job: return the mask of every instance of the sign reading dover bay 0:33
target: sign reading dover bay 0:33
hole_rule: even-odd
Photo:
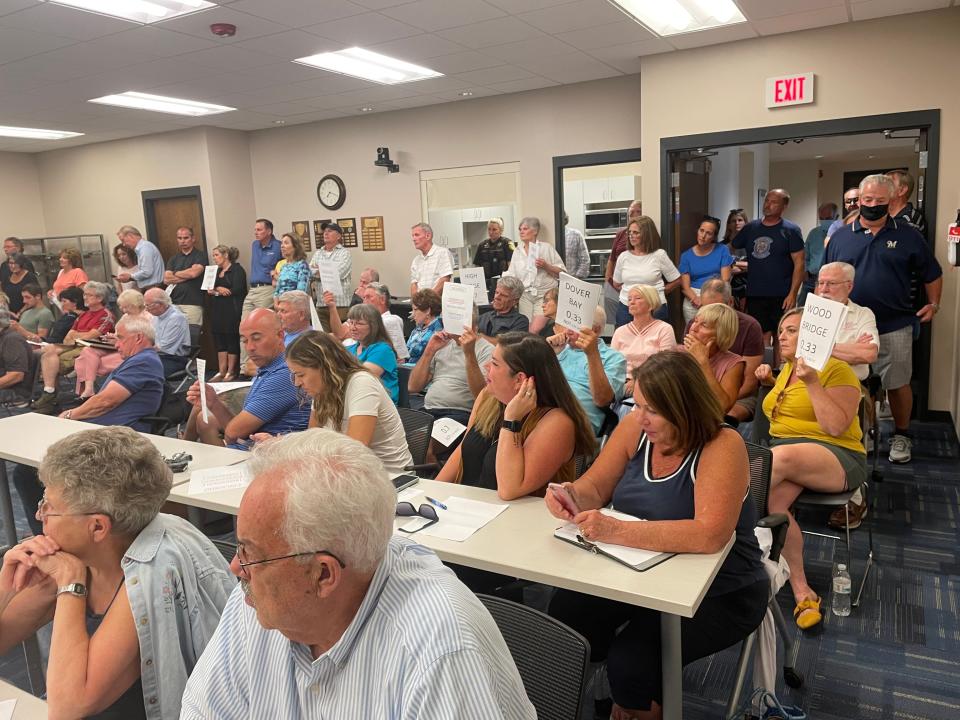
[[[814,72],[766,78],[766,108],[773,108],[812,103],[814,99]]]

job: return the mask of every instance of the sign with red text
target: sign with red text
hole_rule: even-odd
[[[812,103],[814,99],[814,73],[809,73],[796,74],[766,78],[766,108],[773,108]]]

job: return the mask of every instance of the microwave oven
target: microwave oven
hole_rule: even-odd
[[[585,235],[590,236],[614,234],[627,225],[628,217],[628,208],[616,208],[612,209],[603,209],[585,210],[584,227]]]

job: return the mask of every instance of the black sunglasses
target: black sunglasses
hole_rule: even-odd
[[[439,517],[435,508],[429,504],[422,504],[416,509],[412,503],[405,501],[397,503],[395,515],[399,517],[421,517],[430,521],[413,530],[406,530],[402,527],[397,529],[412,534],[432,525],[439,521]]]

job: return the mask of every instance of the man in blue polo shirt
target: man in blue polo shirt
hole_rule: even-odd
[[[897,464],[911,461],[912,437],[909,428],[913,399],[910,383],[912,372],[912,346],[915,329],[919,329],[919,323],[930,322],[938,311],[942,290],[942,269],[920,232],[912,225],[889,215],[889,204],[896,191],[895,183],[887,175],[869,175],[860,183],[860,217],[851,225],[840,228],[831,239],[826,250],[825,262],[847,262],[855,267],[857,280],[849,299],[874,311],[879,333],[879,355],[874,367],[880,375],[887,393],[895,427],[888,460]],[[928,302],[919,311],[915,310],[910,291],[911,279],[914,272],[925,286]]]
[[[292,382],[284,355],[283,332],[279,319],[273,311],[259,307],[240,323],[240,339],[258,370],[240,412],[234,414],[218,396],[212,386],[206,384],[205,393],[208,409],[208,421],[204,421],[202,417],[199,381],[188,390],[187,399],[193,406],[184,439],[239,449],[250,449],[250,435],[259,434],[279,435],[307,429],[311,408],[310,402],[303,402]]]
[[[259,218],[255,221],[254,234],[255,238],[252,243],[249,278],[250,288],[243,302],[241,313],[241,321],[257,308],[273,308],[273,289],[271,273],[281,258],[280,243],[273,233],[274,225],[269,219]],[[241,344],[240,367],[246,366],[249,357],[245,349]]]
[[[763,218],[746,224],[732,241],[732,248],[746,250],[748,266],[747,287],[747,312],[760,323],[766,345],[770,345],[773,333],[783,312],[795,306],[798,294],[804,275],[804,242],[800,228],[795,224],[782,218],[783,213],[791,198],[785,189],[773,189],[766,194],[763,206]]]

